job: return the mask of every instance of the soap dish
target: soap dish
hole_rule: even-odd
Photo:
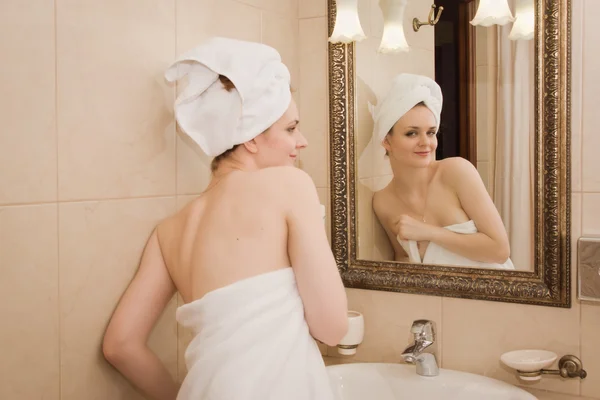
[[[541,379],[542,371],[546,368],[552,365],[557,358],[557,354],[553,352],[545,350],[515,350],[502,354],[500,358],[503,363],[509,367],[515,369],[519,375],[519,378],[526,381],[536,381]]]
[[[553,364],[557,358],[557,354],[553,352],[545,350],[515,350],[517,351],[512,351],[502,354],[500,358],[503,363],[512,368],[518,371],[525,372],[534,372],[548,367]]]
[[[557,357],[555,353],[545,350],[517,350],[502,354],[500,358],[503,363],[517,371],[520,379],[527,381],[535,381],[540,380],[542,375],[559,375],[563,378],[575,378],[586,379],[587,373],[583,368],[581,360],[573,355],[566,355],[560,358],[558,365],[558,369],[552,370],[545,369],[553,364]]]

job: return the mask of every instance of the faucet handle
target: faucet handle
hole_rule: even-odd
[[[423,336],[433,339],[435,336],[436,331],[435,322],[430,320],[421,319],[413,321],[411,328],[411,333],[417,336]]]

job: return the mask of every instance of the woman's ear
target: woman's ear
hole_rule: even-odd
[[[248,141],[243,143],[243,144],[247,151],[251,153],[251,154],[255,154],[258,153],[258,147],[255,139],[252,139]]]
[[[384,139],[382,143],[383,146],[386,151],[386,155],[390,155],[389,154],[391,151],[391,145],[389,141],[390,134],[387,134]]]

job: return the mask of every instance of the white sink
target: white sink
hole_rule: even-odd
[[[355,363],[353,364],[333,365],[327,367],[331,383],[339,400],[398,400],[403,399],[438,400],[538,400],[535,396],[519,388],[495,379],[469,373],[445,369],[440,369],[437,377],[424,377],[416,374],[414,365],[378,363]]]

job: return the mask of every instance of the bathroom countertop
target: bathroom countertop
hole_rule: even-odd
[[[596,400],[592,398],[577,396],[554,392],[550,392],[542,390],[519,387],[522,389],[532,394],[538,398],[538,400]],[[357,361],[350,358],[342,358],[326,356],[323,356],[324,361],[326,366],[333,365],[355,363],[362,361]]]

